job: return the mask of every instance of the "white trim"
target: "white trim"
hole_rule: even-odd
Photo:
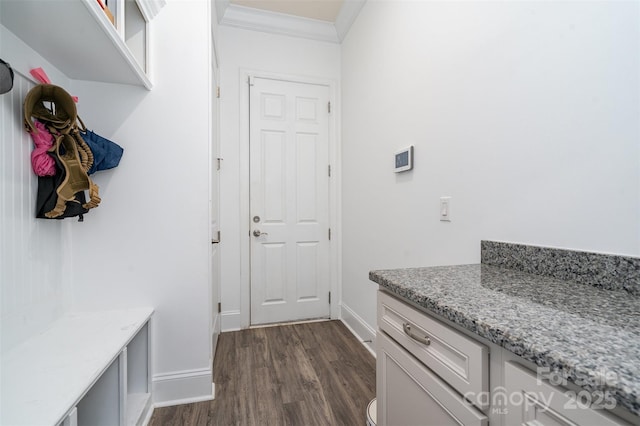
[[[230,4],[230,0],[214,0],[217,17],[218,24],[219,23],[221,23],[226,11]]]
[[[156,17],[160,11],[166,4],[166,0],[136,0],[137,4],[143,15],[144,19],[148,22],[152,21]]]
[[[221,324],[221,314],[216,312],[214,315],[214,320],[211,332],[211,356],[210,363],[212,366],[215,361],[215,358],[217,346],[219,339],[220,330]]]
[[[248,237],[250,230],[250,224],[248,218],[250,214],[249,203],[249,136],[250,132],[249,125],[249,86],[248,81],[253,72],[240,69],[239,86],[240,97],[239,102],[239,176],[238,174],[240,194],[246,194],[240,197],[240,280],[239,284],[240,292],[239,328],[247,329],[250,325],[250,241]]]
[[[376,330],[368,324],[357,314],[353,310],[343,303],[341,303],[342,312],[341,316],[341,320],[352,333],[375,358],[376,356]]]
[[[324,318],[320,319],[315,319],[295,321],[275,323],[253,325],[249,328],[252,329],[269,328],[276,327],[296,325],[303,324],[317,323],[324,322],[328,322],[332,319]]]
[[[147,426],[151,419],[153,415],[155,408],[155,404],[150,404],[150,405],[144,418],[140,424],[142,425],[140,426]]]
[[[367,0],[349,0],[343,2],[341,10],[336,18],[335,25],[336,32],[340,42],[344,41],[352,25],[355,21]]]
[[[247,327],[242,327],[241,312],[240,310],[236,310],[232,311],[228,311],[220,313],[221,321],[221,332],[236,331]]]
[[[334,23],[257,9],[233,4],[229,4],[225,11],[220,23],[224,25],[257,31],[303,38],[328,42],[336,43],[340,42]]]
[[[247,194],[240,198],[240,234],[241,238],[240,251],[240,319],[239,328],[244,329],[250,327],[250,245],[249,232],[250,228],[249,193],[249,162],[242,159],[249,159],[249,79],[255,77],[328,86],[332,110],[329,116],[329,160],[332,167],[331,178],[329,184],[329,221],[332,232],[332,238],[329,245],[330,274],[330,289],[332,296],[330,315],[331,319],[340,319],[341,284],[340,261],[341,243],[341,221],[340,208],[341,192],[340,188],[341,178],[341,169],[340,154],[341,150],[340,127],[340,107],[339,96],[340,90],[339,83],[333,79],[275,73],[256,70],[240,69],[240,100],[239,104],[240,126],[240,144],[239,148],[240,162],[239,172],[240,194]],[[226,328],[227,323],[223,320],[223,330],[228,331],[235,328]]]
[[[218,312],[214,313],[214,318],[212,328],[212,334],[219,334],[221,330],[221,326],[222,318],[221,320],[222,313],[216,313]]]
[[[332,108],[329,120],[330,127],[329,132],[330,137],[329,146],[329,161],[331,165],[331,178],[329,182],[329,225],[332,231],[329,256],[330,262],[330,283],[332,298],[330,315],[333,320],[341,318],[340,306],[342,302],[342,185],[342,175],[341,154],[342,150],[341,137],[341,92],[339,82],[335,82],[329,89]]]
[[[196,403],[200,402],[204,402],[214,400],[213,395],[208,395],[201,397],[188,398],[177,400],[172,400],[163,402],[159,402],[154,404],[154,408],[160,408],[180,405]]]
[[[208,205],[208,240],[213,241],[212,219],[213,215],[212,178],[213,174],[216,173],[213,157],[213,153],[214,147],[217,142],[214,136],[214,131],[213,126],[219,124],[213,116],[214,102],[218,102],[213,93],[214,87],[214,76],[212,67],[208,67],[207,74],[207,90],[209,94],[207,106],[208,109],[207,114],[208,119],[207,128],[208,145],[207,149],[208,161],[208,176],[207,191],[209,196]],[[209,347],[209,365],[212,366],[215,355],[215,348],[217,344],[217,332],[216,325],[219,315],[217,307],[220,300],[220,290],[214,291],[214,284],[220,284],[214,279],[213,266],[213,245],[208,243],[207,269],[208,301]],[[207,47],[208,63],[211,64],[214,45],[213,32],[208,38]],[[211,3],[207,1],[207,25],[210,30],[212,27],[212,18]],[[213,300],[214,292],[217,296],[217,300]],[[215,250],[220,250],[219,245]]]
[[[212,388],[212,372],[211,368],[187,370],[154,375],[152,382],[153,390],[154,407],[163,407],[182,404],[212,400],[213,399]]]

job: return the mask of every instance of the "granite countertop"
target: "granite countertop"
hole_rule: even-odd
[[[369,277],[389,292],[442,317],[540,366],[545,367],[591,392],[600,391],[615,398],[617,404],[623,406],[636,415],[640,415],[640,298],[628,292],[600,288],[590,285],[488,264],[370,271]]]

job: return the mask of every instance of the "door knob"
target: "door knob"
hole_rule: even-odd
[[[256,229],[256,230],[253,231],[253,235],[256,237],[258,237],[262,235],[267,235],[269,234],[265,232],[261,232],[261,231]]]

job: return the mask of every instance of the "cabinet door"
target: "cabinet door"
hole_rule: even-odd
[[[507,362],[504,369],[505,377],[505,396],[504,401],[508,402],[506,413],[506,425],[544,426],[613,426],[628,425],[628,423],[611,415],[600,409],[596,410],[585,406],[580,407],[580,402],[576,401],[575,392],[571,392],[538,379],[532,372],[512,362]]]
[[[487,418],[422,364],[382,332],[377,336],[377,386],[378,424],[382,426],[425,425],[423,426],[472,425],[483,426],[487,424]]]

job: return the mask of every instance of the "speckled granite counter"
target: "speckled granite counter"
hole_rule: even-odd
[[[393,294],[442,317],[540,366],[547,366],[564,377],[590,391],[609,392],[617,402],[635,414],[640,416],[640,298],[630,292],[616,291],[487,264],[373,271],[369,275],[371,279]]]

